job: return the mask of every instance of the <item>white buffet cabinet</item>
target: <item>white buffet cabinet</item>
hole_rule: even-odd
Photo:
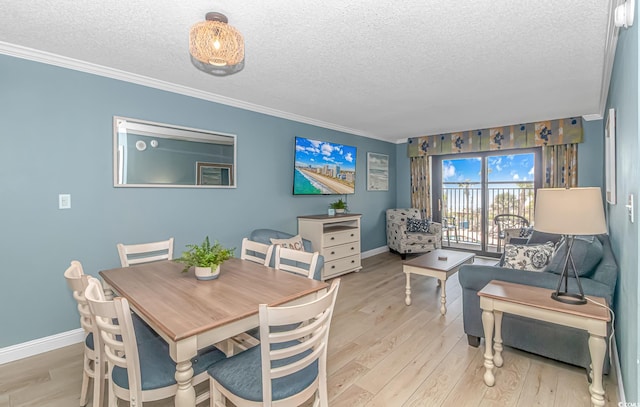
[[[332,278],[343,274],[361,269],[361,251],[360,214],[337,214],[333,216],[321,215],[298,216],[298,232],[302,238],[311,241],[314,250],[324,256],[324,267],[322,273],[322,280]]]

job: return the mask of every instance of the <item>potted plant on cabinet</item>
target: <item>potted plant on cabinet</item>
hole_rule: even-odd
[[[331,203],[330,203],[329,207],[335,210],[336,213],[344,213],[347,209],[347,204],[341,198],[336,201]]]
[[[207,235],[202,244],[198,245],[194,244],[190,244],[186,245],[188,250],[182,253],[182,256],[175,260],[185,265],[183,272],[187,272],[190,267],[194,267],[196,278],[200,280],[209,280],[218,278],[220,271],[220,264],[233,256],[235,249],[226,249],[221,244],[216,241],[212,246]]]

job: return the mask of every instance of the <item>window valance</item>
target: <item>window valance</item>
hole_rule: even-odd
[[[567,118],[562,119],[484,129],[410,138],[408,142],[408,156],[412,157],[498,150],[581,143],[583,142],[583,131],[581,118]]]

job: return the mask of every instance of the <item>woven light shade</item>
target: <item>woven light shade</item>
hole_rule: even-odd
[[[244,65],[244,42],[242,34],[235,28],[227,24],[228,20],[222,13],[211,12],[206,14],[206,21],[200,22],[193,25],[190,31],[190,43],[189,47],[192,63],[199,69],[211,74],[218,75],[227,75],[235,73],[243,69]]]

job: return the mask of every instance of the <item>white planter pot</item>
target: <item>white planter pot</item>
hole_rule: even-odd
[[[219,277],[220,271],[220,265],[218,265],[213,272],[212,272],[210,267],[194,267],[195,269],[195,275],[198,280],[211,280],[216,279]]]
[[[341,214],[345,213],[345,209],[335,209],[335,213],[340,214]]]

